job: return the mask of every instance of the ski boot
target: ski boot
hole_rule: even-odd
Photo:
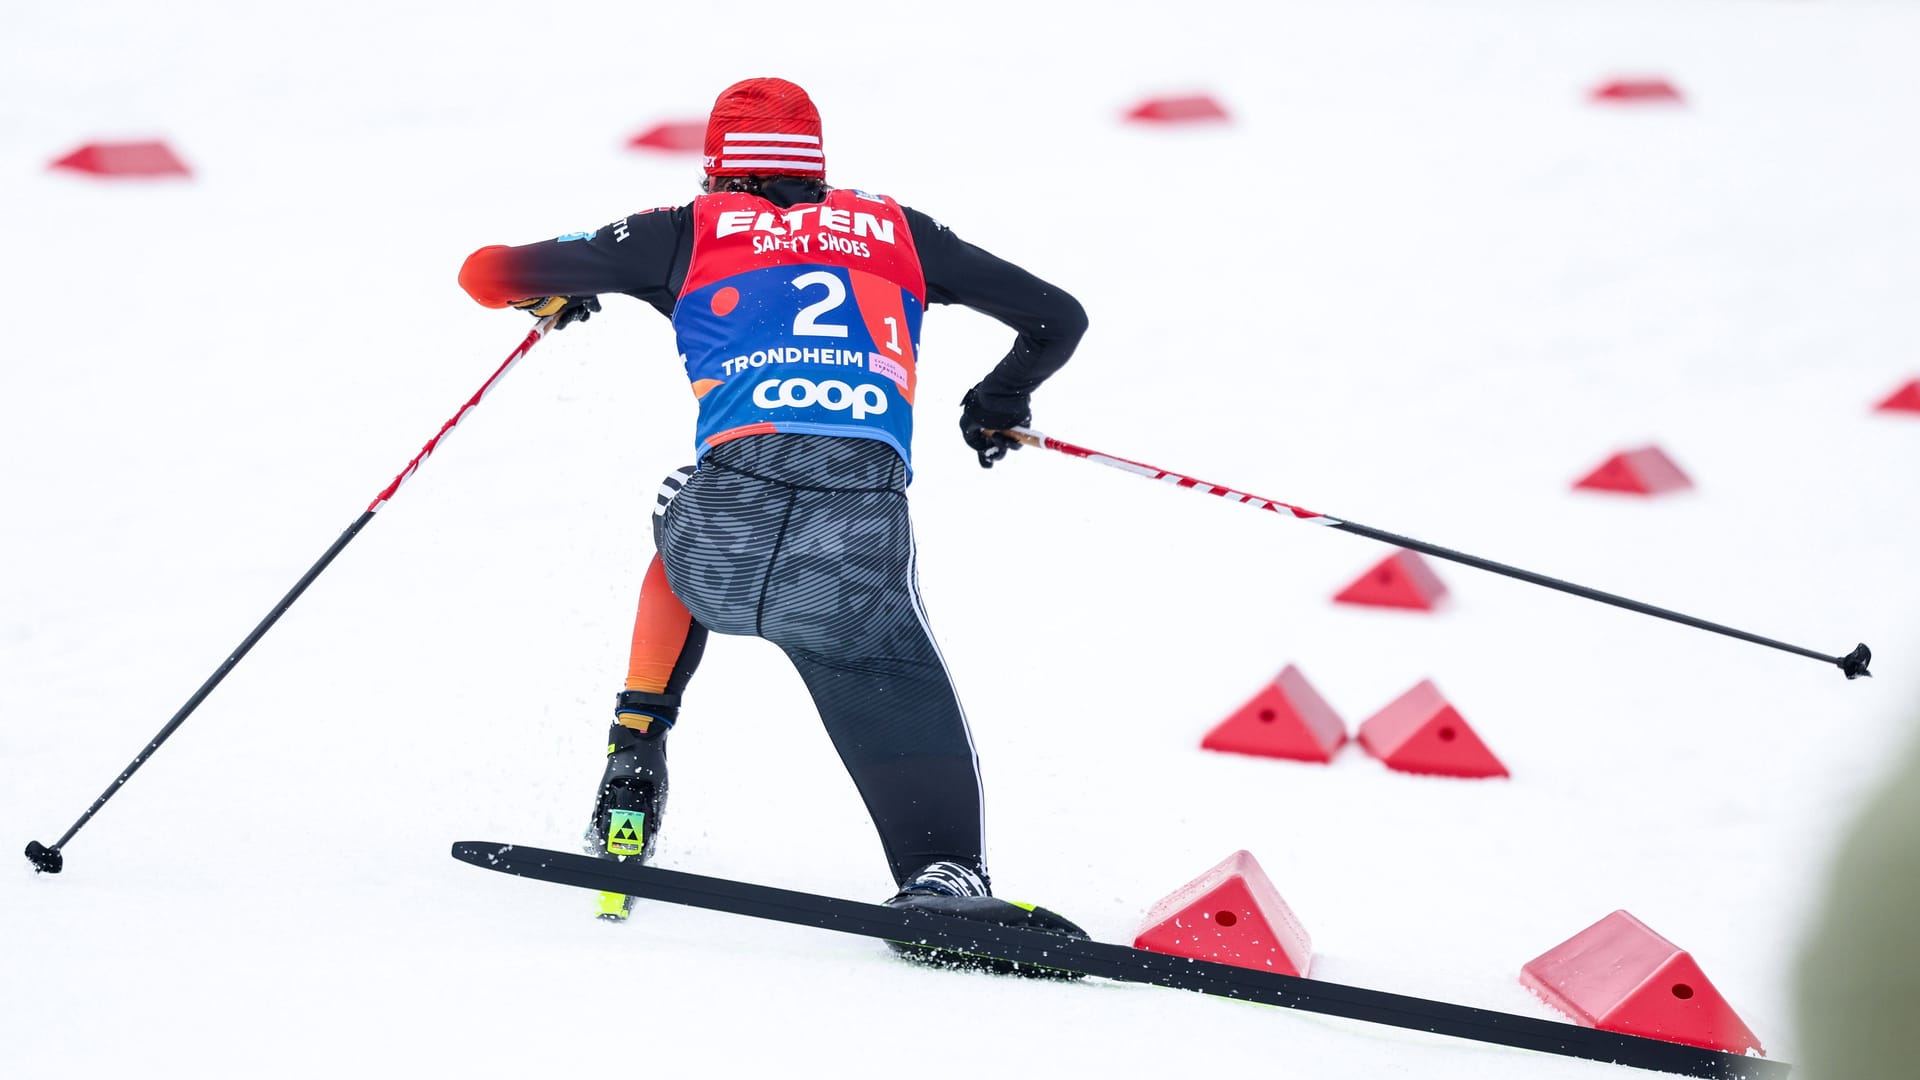
[[[961,863],[941,860],[921,869],[884,903],[888,907],[922,910],[1005,925],[1042,930],[1080,939],[1089,938],[1085,930],[1046,908],[994,898],[982,876]],[[979,970],[1036,978],[1076,979],[1080,974],[926,945],[888,940],[887,945],[897,955],[914,962],[952,969]]]
[[[646,715],[632,712],[630,706],[649,706],[648,698],[655,702],[664,696],[628,691],[620,695],[621,719],[610,727],[606,766],[584,841],[587,853],[618,861],[635,859],[644,864],[652,859],[657,846],[658,832],[667,794],[666,736],[672,725],[670,710],[653,704]],[[624,921],[633,906],[633,897],[604,891],[600,894],[597,915],[612,921]],[[635,726],[642,715],[646,721],[645,731]]]

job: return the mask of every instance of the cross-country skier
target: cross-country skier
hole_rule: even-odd
[[[890,902],[1081,934],[1060,916],[991,898],[984,846],[978,765],[968,726],[919,599],[907,499],[921,319],[927,303],[959,304],[995,317],[1018,335],[1006,356],[964,396],[958,425],[985,468],[1019,445],[1001,431],[1030,421],[1029,394],[1068,360],[1086,329],[1085,311],[1070,294],[960,238],[933,218],[884,196],[827,186],[820,119],[806,92],[785,80],[755,77],[721,93],[707,123],[702,194],[686,205],[639,212],[597,230],[518,247],[486,246],[467,258],[459,282],[485,307],[519,307],[563,327],[601,310],[599,295],[622,292],[670,316],[697,406],[696,463],[666,477],[653,512],[654,556],[643,578],[625,689],[618,693],[605,771],[588,832],[593,850],[608,857],[652,857],[667,790],[666,740],[710,632],[763,637],[781,647],[795,665],[879,832],[898,892]],[[630,899],[606,895],[601,913],[624,918]]]

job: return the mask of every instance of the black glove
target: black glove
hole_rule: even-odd
[[[537,318],[557,316],[551,328],[555,330],[563,329],[571,323],[588,321],[592,313],[602,310],[598,296],[589,295],[576,297],[554,296],[529,298],[512,304],[514,308],[527,311]]]
[[[963,411],[959,422],[964,442],[977,452],[980,466],[990,468],[1010,450],[1018,449],[1021,444],[1005,430],[1026,425],[1031,421],[1030,395],[1023,393],[1012,395],[985,395],[976,387],[967,392],[962,401]]]

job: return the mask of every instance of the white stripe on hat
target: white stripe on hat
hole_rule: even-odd
[[[789,159],[748,159],[722,158],[720,168],[741,168],[774,167],[806,172],[824,172],[823,163]]]
[[[818,146],[821,141],[819,136],[799,134],[739,132],[729,132],[723,134],[723,140],[728,142],[737,141],[767,141],[804,143]]]
[[[724,153],[735,154],[764,154],[816,159],[823,158],[823,152],[818,150],[776,146],[759,146],[729,145],[724,148]]]

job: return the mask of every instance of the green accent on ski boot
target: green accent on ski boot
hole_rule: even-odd
[[[1030,913],[1036,909],[1038,905],[1016,901],[1009,900],[1008,903]]]
[[[643,851],[645,832],[645,812],[636,810],[616,809],[611,810],[606,849],[609,854],[625,857],[638,855]]]
[[[631,897],[613,892],[602,891],[598,893],[597,914],[599,918],[614,921],[624,921],[628,916],[633,902]]]

